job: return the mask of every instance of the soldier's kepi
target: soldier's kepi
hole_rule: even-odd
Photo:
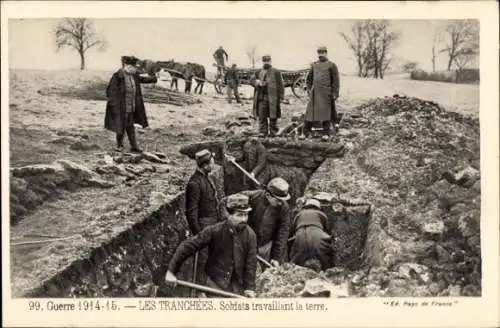
[[[167,282],[175,284],[177,280],[175,276],[184,261],[190,256],[204,248],[208,248],[208,258],[205,270],[207,277],[206,286],[245,296],[254,297],[257,259],[257,242],[255,232],[247,225],[248,213],[251,209],[248,196],[241,194],[229,195],[225,200],[225,208],[227,220],[205,228],[197,235],[182,242],[171,259],[166,277]]]

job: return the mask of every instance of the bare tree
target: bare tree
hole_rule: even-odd
[[[352,36],[348,36],[348,35],[342,32],[340,34],[346,42],[348,46],[352,51],[356,59],[358,70],[358,76],[362,77],[364,73],[364,67],[365,65],[364,60],[365,56],[364,52],[365,50],[364,46],[365,42],[364,25],[364,21],[357,21],[351,29]]]
[[[444,52],[448,54],[448,62],[447,69],[451,70],[453,64],[456,64],[457,68],[463,68],[464,63],[466,64],[472,60],[472,58],[479,54],[479,25],[477,20],[454,20],[445,28],[449,38],[448,38],[446,46],[439,52]]]
[[[386,20],[360,20],[355,23],[351,29],[351,37],[344,33],[340,33],[353,53],[356,59],[358,68],[358,76],[365,77],[371,76],[383,79],[385,73],[392,62],[391,53],[393,46],[399,37],[399,34],[390,30],[390,23]]]
[[[257,46],[254,45],[251,49],[246,52],[246,54],[250,61],[253,69],[254,68],[255,68],[256,63],[258,63],[259,59],[258,60]]]
[[[58,51],[63,48],[68,47],[77,51],[80,57],[80,69],[85,70],[85,55],[88,50],[96,46],[101,51],[105,50],[107,44],[105,40],[99,37],[94,30],[93,23],[89,20],[85,18],[67,18],[59,22],[54,31],[56,45]]]
[[[439,45],[442,41],[442,35],[440,30],[438,29],[436,29],[433,35],[432,56],[431,54],[432,68],[433,72],[437,71],[436,70],[436,60],[437,58],[439,53],[438,48]]]

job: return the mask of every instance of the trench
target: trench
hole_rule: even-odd
[[[49,279],[25,294],[26,297],[153,297],[188,297],[190,290],[183,287],[170,288],[163,283],[166,267],[180,242],[186,238],[188,229],[184,214],[184,193],[179,193],[174,199],[151,213],[144,213],[144,219],[104,244],[92,250],[86,258],[79,259]],[[345,152],[343,145],[334,143],[298,142],[283,138],[263,139],[268,156],[267,174],[269,178],[280,176],[289,182],[291,198],[290,203],[293,216],[297,199],[303,195],[313,174],[328,157],[341,158]],[[321,199],[323,210],[332,221],[334,238],[332,244],[335,256],[331,267],[341,267],[351,270],[359,269],[364,263],[364,251],[371,211],[350,211],[334,206],[334,199]],[[214,173],[217,190],[226,196],[245,189],[242,174],[234,165],[224,159],[224,152],[237,157],[241,155],[246,138],[232,138],[225,140],[186,145],[180,152],[191,159],[198,150],[207,148],[214,153],[218,169]],[[178,278],[191,281],[192,259],[188,259],[182,266]]]

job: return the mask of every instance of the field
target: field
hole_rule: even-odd
[[[185,184],[194,169],[194,163],[179,153],[179,149],[186,144],[214,139],[216,134],[205,133],[210,126],[215,131],[226,131],[225,123],[251,113],[251,89],[243,86],[244,105],[228,104],[222,95],[217,95],[210,84],[205,84],[205,95],[195,95],[203,102],[182,107],[166,104],[146,104],[151,129],[139,129],[138,140],[141,147],[149,151],[157,151],[166,155],[165,163],[144,178],[112,188],[80,188],[64,191],[37,206],[11,227],[11,243],[26,239],[28,235],[46,235],[57,237],[80,236],[70,239],[40,244],[11,246],[11,285],[13,297],[18,297],[52,276],[76,259],[88,253],[90,249],[113,237],[139,220],[143,211],[154,206],[158,195],[165,201],[184,189]],[[68,160],[91,168],[105,160],[114,146],[114,135],[103,128],[105,107],[105,101],[81,99],[81,95],[64,91],[107,81],[113,72],[47,71],[10,70],[9,120],[10,166],[14,168],[34,164],[49,164],[57,160]],[[414,81],[398,76],[390,76],[383,80],[361,79],[344,75],[341,79],[339,106],[341,111],[348,112],[356,106],[376,97],[392,96],[396,94],[420,98],[438,103],[448,110],[477,118],[479,114],[479,86],[422,81]],[[281,124],[288,122],[294,113],[304,112],[305,100],[295,98],[287,89],[288,105],[283,105],[284,117]]]

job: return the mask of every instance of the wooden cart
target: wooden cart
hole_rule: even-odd
[[[306,76],[309,70],[306,69],[292,71],[288,70],[281,70],[285,88],[290,87],[295,97],[300,98],[306,97],[308,93],[306,86]],[[250,81],[255,73],[259,69],[237,69],[239,80],[242,85],[250,85]],[[223,75],[217,75],[215,80],[214,85],[216,92],[220,94],[224,94],[225,85]],[[227,67],[223,67],[223,74],[225,74]]]

